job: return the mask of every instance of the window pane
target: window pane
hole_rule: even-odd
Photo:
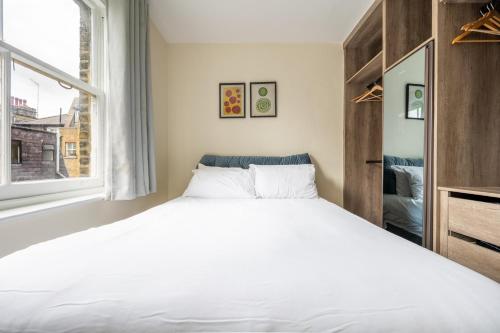
[[[65,158],[73,158],[77,157],[76,144],[77,143],[71,142],[66,142],[66,154]]]
[[[3,0],[4,8],[3,16],[4,20],[4,41],[30,54],[51,65],[87,82],[90,51],[91,27],[91,11],[83,0],[52,0],[48,1],[34,0]]]
[[[48,144],[50,145],[43,145],[42,152],[42,161],[54,161],[54,145]]]
[[[22,148],[21,141],[17,140],[12,140],[11,143],[11,163],[14,164],[18,164],[22,163],[21,156],[21,150]]]
[[[19,142],[22,148],[20,151],[22,164],[11,163],[11,180],[15,182],[90,176],[91,164],[91,128],[92,96],[69,87],[15,62],[12,66],[11,75],[11,140]],[[66,158],[65,153],[67,141],[75,144],[75,156],[70,159]]]

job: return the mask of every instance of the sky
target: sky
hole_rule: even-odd
[[[3,0],[4,10],[3,14],[4,40],[11,45],[55,67],[76,77],[79,77],[79,7],[71,0]],[[36,108],[38,104],[39,117],[44,117],[58,115],[61,107],[63,113],[67,113],[74,98],[79,95],[76,89],[67,90],[59,86],[57,82],[17,64],[12,66],[12,77],[11,96],[26,99],[28,106]]]

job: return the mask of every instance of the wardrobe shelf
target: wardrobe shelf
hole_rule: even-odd
[[[346,84],[355,83],[364,83],[368,84],[373,82],[382,76],[383,68],[383,52],[381,51],[352,76],[346,81]]]
[[[345,70],[344,81],[348,80],[352,77],[375,56],[382,51],[383,45],[383,0],[375,0],[372,6],[358,23],[354,29],[343,43],[344,49]]]

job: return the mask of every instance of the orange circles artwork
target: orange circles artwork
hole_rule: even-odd
[[[219,83],[219,118],[245,118],[245,83]]]

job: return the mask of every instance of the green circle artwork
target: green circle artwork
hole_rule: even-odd
[[[412,110],[423,110],[424,108],[424,103],[420,101],[415,101],[411,103],[411,106]]]
[[[422,90],[416,90],[415,92],[415,96],[417,99],[421,99],[423,97],[423,93]]]
[[[263,97],[267,95],[268,93],[268,92],[267,88],[263,87],[261,87],[258,91],[259,95]]]
[[[271,100],[267,98],[260,98],[256,103],[256,110],[261,113],[266,113],[270,111],[271,107]],[[260,89],[259,92],[260,94]]]

